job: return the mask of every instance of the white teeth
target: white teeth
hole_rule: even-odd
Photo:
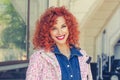
[[[56,38],[60,39],[64,39],[65,36],[59,36]]]
[[[60,36],[57,38],[63,38],[65,36]]]

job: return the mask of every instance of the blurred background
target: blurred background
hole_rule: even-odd
[[[63,6],[63,5],[68,9],[75,15],[77,19],[79,24],[80,36],[80,47],[86,51],[88,55],[92,57],[91,66],[93,76],[93,80],[120,80],[120,0],[0,0],[0,80],[25,80],[26,69],[27,69],[28,64],[30,55],[34,52],[32,43],[32,39],[35,27],[36,20],[39,19],[40,15],[49,7],[54,6]]]

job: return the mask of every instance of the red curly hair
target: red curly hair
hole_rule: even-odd
[[[56,22],[56,18],[62,16],[63,16],[66,22],[66,24],[68,27],[69,31],[69,35],[67,41],[67,43],[74,45],[77,47],[78,47],[79,43],[78,44],[79,37],[78,24],[76,18],[63,6],[61,7],[52,7],[48,8],[44,14],[42,15],[41,16],[39,20],[37,20],[35,33],[33,39],[33,44],[35,49],[43,48],[48,51],[52,49],[51,48],[55,43],[51,37],[50,34],[50,28],[53,27],[53,26]]]

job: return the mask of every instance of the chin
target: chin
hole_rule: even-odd
[[[60,45],[66,44],[66,41],[57,41],[56,44],[62,44]]]

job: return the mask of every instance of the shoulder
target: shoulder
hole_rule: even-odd
[[[48,52],[43,49],[38,50],[34,51],[34,53],[30,56],[30,60],[34,60],[38,62],[40,62],[44,60],[48,61],[48,59],[50,59],[54,57],[54,54],[52,52]]]
[[[87,63],[89,64],[90,63],[92,58],[87,54],[85,50],[81,49],[80,48],[80,52],[83,56],[82,55],[83,58],[86,62]]]
[[[44,50],[36,50],[38,51],[34,51],[32,55],[31,53],[30,60],[30,61],[34,61],[37,62],[41,60],[42,59],[41,55],[43,51]]]
[[[80,50],[79,48],[80,52],[83,56],[87,56],[87,55],[86,51],[80,48]]]
[[[36,50],[38,51],[34,51],[33,54],[31,54],[30,58],[36,58],[40,56],[41,52],[41,50]]]

